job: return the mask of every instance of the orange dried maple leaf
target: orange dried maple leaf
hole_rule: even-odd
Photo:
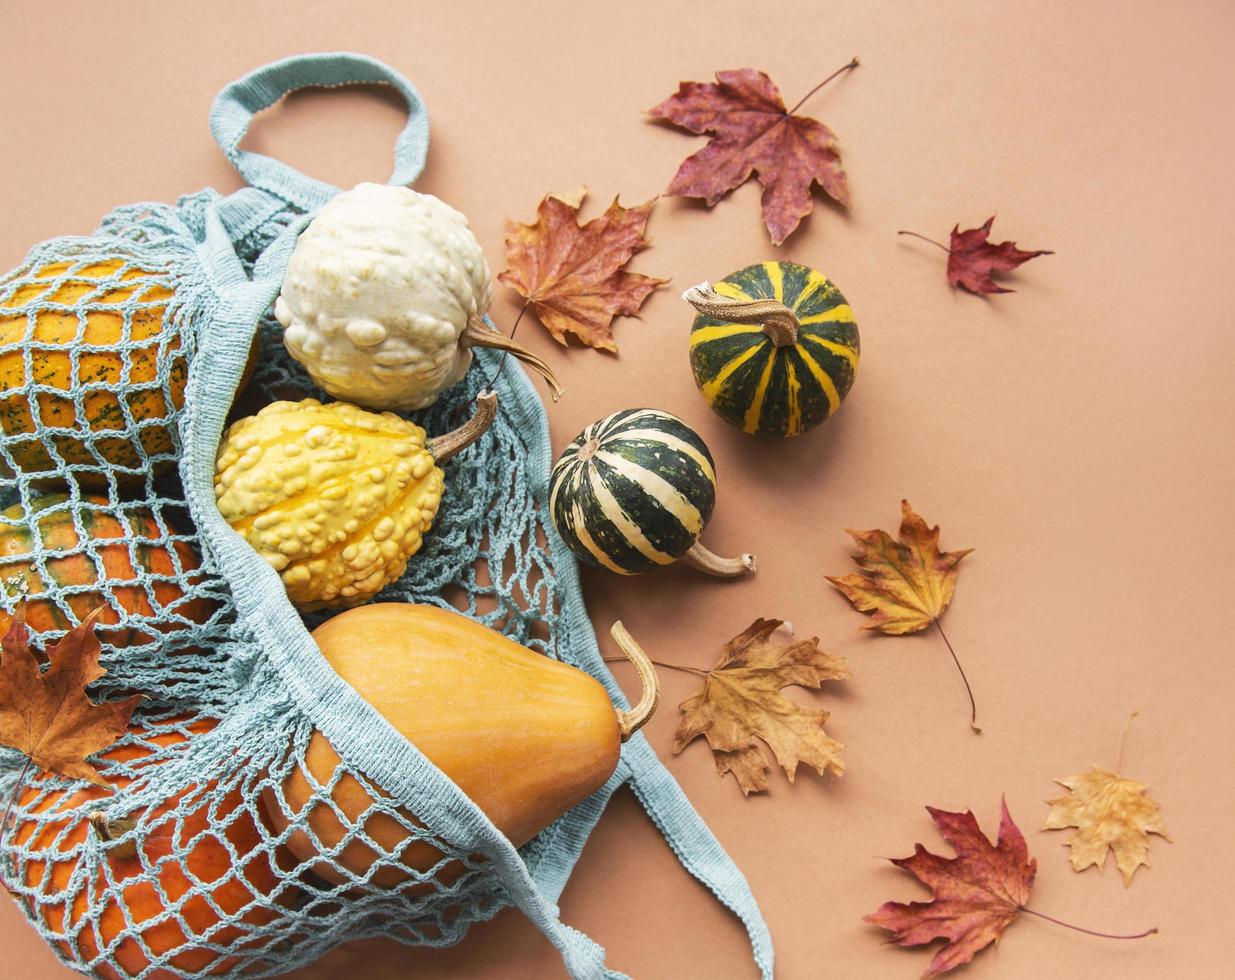
[[[668,281],[622,270],[631,257],[649,245],[643,233],[655,199],[630,209],[621,206],[616,198],[604,214],[580,226],[577,217],[584,193],[572,197],[548,195],[539,204],[535,223],[506,222],[507,269],[498,276],[499,280],[511,286],[531,304],[542,324],[558,342],[566,346],[569,333],[591,347],[617,352],[612,332],[612,320],[617,315],[634,316],[651,291]]]
[[[85,694],[85,688],[107,672],[99,665],[100,646],[94,631],[95,621],[102,610],[97,610],[46,651],[50,666],[43,672],[30,646],[30,635],[20,608],[15,616],[0,612],[0,631],[3,635],[0,662],[0,744],[22,751],[39,769],[74,779],[83,779],[102,786],[108,785],[87,758],[107,747],[126,732],[132,712],[141,698],[139,694],[119,701],[96,704]]]
[[[839,754],[844,746],[823,731],[829,712],[804,708],[784,697],[780,689],[793,685],[820,689],[824,680],[841,680],[851,676],[843,658],[820,650],[817,638],[779,643],[771,642],[771,635],[784,624],[778,619],[760,619],[726,644],[719,664],[705,674],[704,690],[679,705],[682,716],[673,746],[675,754],[701,734],[708,740],[719,774],[733,773],[745,796],[768,789],[770,767],[755,738],[764,740],[792,783],[799,763],[805,763],[822,775],[829,771],[841,776],[844,766]]]
[[[1004,801],[997,843],[993,845],[981,831],[972,812],[958,813],[926,807],[944,839],[954,847],[957,857],[947,858],[930,853],[919,843],[909,858],[892,859],[893,864],[912,873],[933,892],[931,902],[900,903],[888,902],[863,920],[891,932],[896,943],[903,946],[921,946],[943,938],[948,942],[933,958],[924,976],[932,977],[970,961],[979,950],[996,941],[1026,906],[1036,872],[1036,860],[1028,855],[1025,839],[1011,818]]]
[[[650,110],[651,115],[697,134],[711,134],[709,143],[682,163],[667,191],[671,195],[703,198],[710,208],[754,173],[762,187],[762,216],[774,245],[781,245],[813,209],[812,186],[817,182],[827,195],[848,208],[850,195],[833,131],[815,119],[794,114],[803,101],[838,75],[859,65],[856,58],[820,83],[788,111],[779,90],[766,73],[749,68],[716,72],[716,83],[682,82],[677,92]]]

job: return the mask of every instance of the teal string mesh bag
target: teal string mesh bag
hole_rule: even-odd
[[[573,978],[611,977],[598,944],[562,922],[556,902],[585,841],[615,789],[628,784],[686,867],[745,923],[761,975],[772,976],[771,940],[746,882],[640,734],[624,744],[617,770],[601,789],[517,850],[456,785],[329,668],[307,631],[325,616],[304,617],[291,605],[278,575],[221,518],[213,495],[213,462],[230,412],[248,414],[271,400],[322,395],[285,351],[270,310],[299,231],[338,190],[238,146],[253,115],[298,87],[389,84],[406,100],[410,120],[398,139],[392,185],[413,182],[427,153],[428,120],[416,89],[386,65],[352,53],[295,57],[266,66],[224,89],[211,112],[211,130],[249,185],[226,198],[206,189],[176,203],[124,206],[106,217],[96,235],[43,242],[0,285],[0,601],[11,612],[21,597],[39,643],[53,642],[98,606],[104,677],[90,689],[97,700],[143,692],[129,735],[93,759],[112,789],[41,774],[22,776],[25,758],[0,749],[0,794],[16,796],[1,855],[6,882],[26,916],[69,967],[101,977],[273,976],[306,964],[342,941],[380,934],[411,944],[448,946],[503,907],[517,905],[556,946]],[[576,563],[545,516],[551,453],[544,407],[523,372],[494,352],[480,351],[478,368],[413,420],[431,432],[445,432],[467,416],[484,378],[493,375],[501,409],[489,433],[446,465],[446,489],[432,530],[403,575],[377,598],[453,607],[536,651],[583,669],[602,682],[617,707],[628,705],[602,660],[583,604]],[[334,808],[342,839],[327,844],[284,796],[282,785],[296,772],[311,784],[313,806]],[[342,761],[327,782],[314,781],[304,757],[314,731],[323,734]],[[331,800],[341,780],[355,781],[373,801],[367,812],[349,818]],[[428,843],[441,857],[422,872],[402,862],[402,848],[414,842]],[[400,826],[406,842],[388,850],[368,830],[377,816]],[[309,838],[314,857],[299,861],[286,845],[295,833]],[[357,874],[340,857],[357,846],[373,860]],[[283,813],[288,826],[275,831],[269,812]]]

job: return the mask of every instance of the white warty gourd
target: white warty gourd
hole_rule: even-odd
[[[284,329],[284,342],[291,355],[305,367],[316,384],[336,398],[374,409],[413,410],[431,406],[440,393],[462,379],[472,361],[473,346],[504,348],[545,375],[556,396],[561,391],[545,363],[488,326],[483,318],[491,302],[491,279],[486,259],[464,216],[434,196],[402,187],[363,183],[329,201],[298,238],[274,312]]]

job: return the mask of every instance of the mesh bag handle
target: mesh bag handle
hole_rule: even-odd
[[[210,127],[225,154],[250,185],[208,211],[204,239],[197,247],[223,300],[188,380],[194,410],[187,420],[182,478],[207,551],[234,573],[228,577],[242,620],[248,622],[300,708],[337,749],[398,800],[426,794],[434,798],[434,827],[461,848],[484,852],[510,901],[520,908],[562,954],[569,975],[577,980],[619,980],[623,975],[605,967],[604,950],[592,939],[562,922],[556,899],[611,793],[627,781],[685,868],[740,918],[748,933],[761,979],[773,976],[773,949],[770,935],[747,882],[640,734],[624,746],[620,764],[604,788],[565,816],[556,847],[533,872],[514,847],[453,783],[327,666],[286,597],[279,577],[222,520],[213,501],[213,458],[230,404],[231,391],[241,374],[254,324],[274,299],[299,231],[338,190],[266,155],[238,149],[254,115],[296,88],[374,83],[393,85],[406,100],[410,116],[396,143],[393,185],[412,183],[422,170],[428,143],[428,117],[416,89],[395,70],[361,54],[337,53],[298,56],[264,66],[226,87],[214,101]],[[581,661],[605,685],[617,706],[627,705],[619,687],[605,669],[583,603],[576,565],[550,523],[546,528],[566,595],[563,616],[570,621]],[[543,506],[551,460],[547,420],[540,399],[526,376],[516,371],[499,377],[505,409],[518,417],[521,429],[532,432],[540,501]],[[244,223],[261,223],[270,203],[256,200],[262,190],[302,211],[261,253],[250,276],[235,251],[234,231]]]
[[[340,52],[293,56],[258,68],[219,91],[210,111],[210,131],[228,159],[250,185],[273,194],[303,211],[314,211],[340,192],[338,188],[309,176],[274,158],[239,147],[256,113],[275,105],[285,94],[308,87],[336,87],[359,84],[382,84],[392,86],[406,102],[409,119],[395,142],[394,170],[387,183],[404,186],[413,182],[422,171],[428,147],[429,129],[428,113],[416,88],[396,70],[370,57],[354,53]]]

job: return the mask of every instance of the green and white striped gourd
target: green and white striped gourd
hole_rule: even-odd
[[[549,506],[552,519],[565,544],[583,561],[629,576],[683,559],[702,571],[719,576],[735,576],[755,571],[753,554],[725,560],[713,554],[697,541],[713,511],[716,493],[715,465],[709,450],[698,434],[680,419],[668,413],[650,409],[627,409],[591,424],[564,450],[551,473]]]
[[[683,296],[698,312],[691,331],[690,358],[696,384],[714,411],[747,433],[790,438],[818,425],[839,409],[856,376],[860,351],[858,327],[845,297],[821,271],[788,261],[766,261],[738,270],[713,286],[706,282],[687,290]]]

